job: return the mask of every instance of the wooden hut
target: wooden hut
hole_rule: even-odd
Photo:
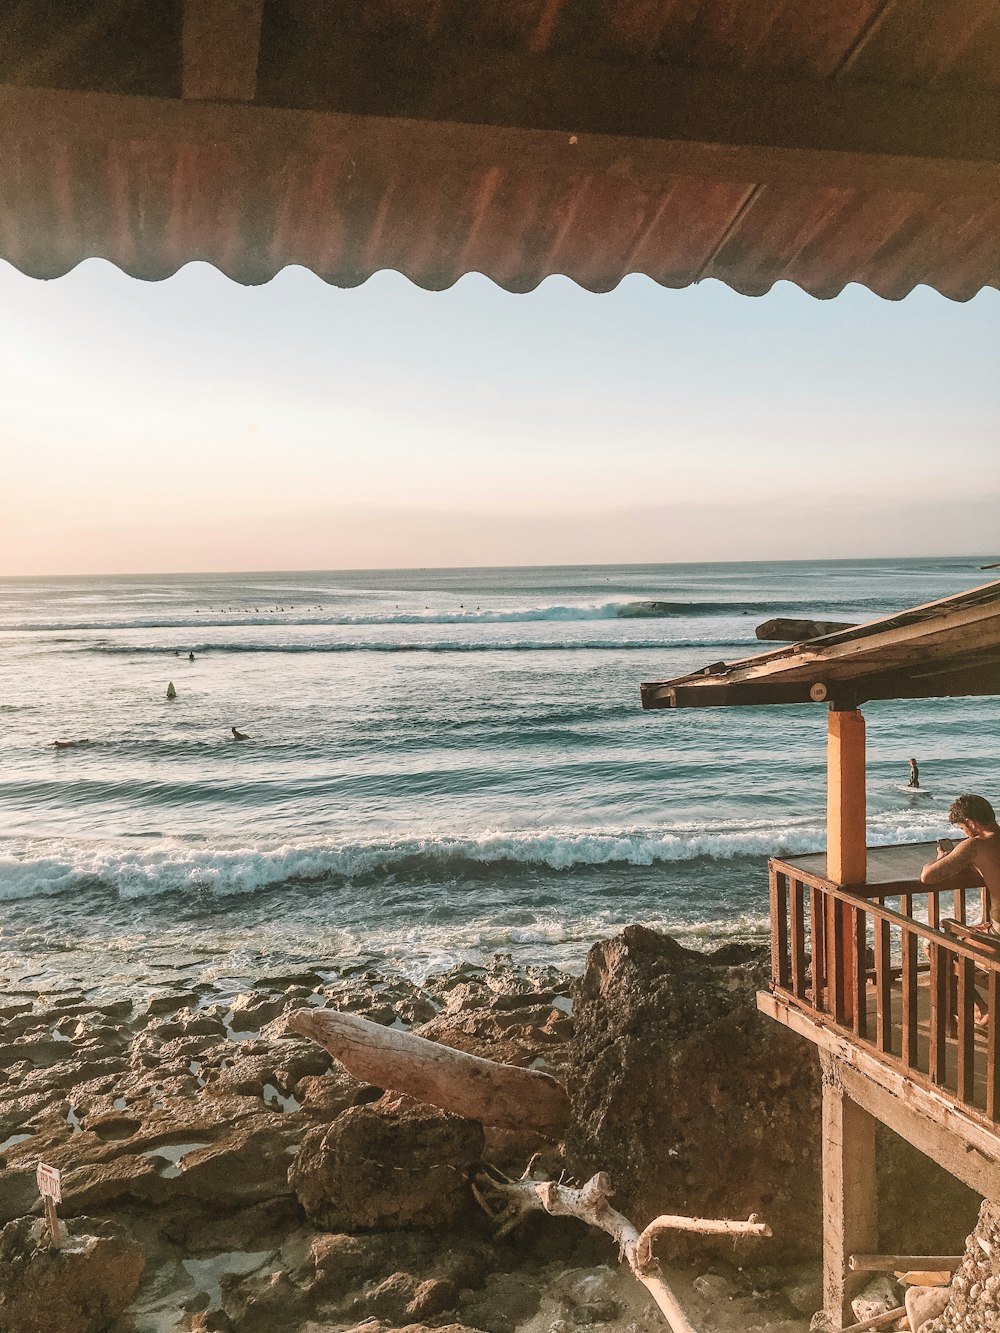
[[[0,7],[0,256],[31,276],[51,279],[96,255],[143,279],[163,278],[191,260],[208,261],[240,283],[261,283],[292,263],[346,287],[393,268],[427,289],[447,287],[467,272],[481,272],[512,292],[528,292],[550,274],[565,274],[592,291],[608,291],[633,272],[675,288],[714,277],[749,295],[788,279],[818,297],[833,297],[852,281],[895,299],[922,283],[960,301],[1000,282],[1000,7],[961,0],[611,0],[351,0],[73,0],[9,0]],[[995,597],[988,590],[848,634],[646,690],[648,706],[790,701],[814,697],[830,705],[831,837],[828,856],[772,864],[776,984],[762,1006],[818,1043],[828,1064],[828,1303],[839,1308],[846,1286],[844,1254],[873,1244],[872,1116],[881,1116],[979,1190],[999,1198],[995,1021],[984,1040],[969,1030],[970,974],[978,968],[995,988],[995,968],[936,930],[940,894],[921,895],[913,880],[921,849],[865,852],[861,699],[997,689]],[[948,1036],[941,996],[951,965],[958,966],[959,1040]],[[919,940],[930,948],[930,974],[920,973]],[[859,945],[874,930],[874,967]],[[916,903],[930,903],[930,925],[916,918]]]
[[[946,917],[963,924],[981,919],[983,887],[977,877],[929,886],[921,883],[921,868],[936,858],[935,843],[869,848],[866,835],[865,724],[860,708],[865,701],[1000,694],[1000,582],[992,584],[896,615],[730,664],[717,663],[684,677],[640,687],[645,708],[719,707],[808,703],[827,710],[827,851],[769,862],[772,966],[771,989],[758,996],[758,1009],[816,1044],[823,1067],[824,1302],[830,1315],[847,1317],[850,1297],[877,1263],[878,1219],[875,1150],[876,1121],[881,1121],[982,1196],[1000,1204],[1000,950],[944,928]],[[988,1019],[980,1026],[974,1021],[977,992],[987,1003]]]

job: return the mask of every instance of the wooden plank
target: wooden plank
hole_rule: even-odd
[[[878,1236],[875,1138],[876,1120],[847,1095],[840,1079],[840,1064],[834,1057],[823,1056],[823,1100],[822,1105],[824,1310],[838,1322],[851,1318],[850,1300],[864,1284],[864,1279],[852,1274],[848,1262],[850,1254],[874,1249]]]
[[[986,1076],[986,1110],[988,1118],[995,1123],[1000,1122],[1000,972],[992,971],[987,976],[987,1000],[989,1011],[989,1023],[987,1035]]]
[[[909,1068],[916,1068],[918,1056],[918,970],[917,937],[905,926],[902,931],[901,950],[902,960],[901,983],[901,1057],[903,1064]],[[904,916],[910,916],[912,909],[912,900],[904,897],[902,904]]]
[[[852,1013],[855,1033],[862,1038],[866,1037],[868,1028],[867,1013],[867,918],[863,909],[853,905],[850,909],[851,935],[848,951],[851,976],[850,984]]]
[[[829,1007],[826,996],[826,945],[825,924],[826,898],[822,890],[814,885],[810,892],[811,937],[812,957],[812,1004],[819,1012]]]
[[[966,895],[964,889],[955,889],[953,895],[953,902],[954,918],[959,922],[965,924],[967,919],[966,910]]]
[[[757,1009],[814,1043],[823,1052],[836,1056],[841,1065],[840,1081],[854,1100],[977,1193],[1000,1206],[1000,1131],[970,1110],[958,1107],[943,1091],[893,1067],[875,1053],[855,1044],[851,1036],[838,1030],[827,1016],[804,1011],[767,993],[757,993]]]
[[[804,896],[804,887],[800,879],[794,878],[790,882],[790,900],[789,923],[791,954],[792,992],[800,999],[805,997],[806,991]]]
[[[380,116],[114,94],[42,89],[0,85],[0,137],[6,142],[101,146],[139,141],[209,148],[256,163],[294,151],[305,161],[347,152],[360,163],[377,163],[382,173],[409,162],[412,173],[425,171],[433,165],[454,172],[495,170],[499,161],[526,171],[544,171],[551,180],[598,174],[622,175],[632,182],[662,188],[665,177],[675,175],[736,184],[769,183],[784,187],[809,186],[866,190],[899,189],[1000,202],[1000,166],[990,160],[914,160],[889,154],[859,154],[803,148],[777,148],[751,143],[738,147],[712,139],[643,138],[592,132],[581,135],[568,153],[567,131],[391,116]],[[624,66],[630,82],[635,72]]]
[[[956,1090],[961,1101],[971,1104],[974,1100],[975,1082],[975,1043],[974,1006],[975,966],[969,959],[961,958],[948,968],[950,977],[953,967],[957,973],[957,1021],[956,1025],[957,1051]]]
[[[887,1254],[857,1254],[849,1256],[849,1266],[852,1272],[896,1273],[915,1270],[956,1272],[964,1261],[965,1255],[943,1255],[922,1256]]]
[[[844,904],[832,895],[826,895],[827,984],[828,992],[828,1009],[837,1023],[844,1024],[846,1011],[845,923],[844,918]]]
[[[788,944],[787,895],[788,878],[772,867],[769,872],[771,943],[772,976],[776,984],[783,989],[788,989],[790,975]]]
[[[331,34],[329,18],[298,59],[298,85],[289,78],[276,85],[282,99],[317,106],[328,88],[335,91],[337,106],[352,112],[395,110],[402,115],[467,123],[530,124],[536,128],[740,145],[763,144],[803,150],[826,148],[837,152],[985,163],[1000,158],[1000,136],[989,91],[963,85],[921,89],[856,80],[783,78],[774,69],[765,73],[693,68],[698,60],[670,63],[655,59],[634,62],[588,58],[581,53],[533,55],[499,49],[498,45],[455,41],[440,32],[432,47],[382,27],[375,43],[363,26],[340,20]],[[406,71],[406,78],[389,79],[391,91],[372,86],[373,71]]]
[[[263,8],[263,0],[184,0],[182,45],[183,53],[182,90],[184,99],[242,102],[253,102],[257,93],[257,76]]]
[[[890,928],[888,922],[876,918],[874,923],[876,990],[876,1042],[880,1050],[890,1054],[893,1049],[892,1003],[891,999],[892,981],[892,972],[890,948]]]
[[[928,927],[934,930],[939,929],[941,917],[940,908],[940,894],[941,890],[935,889],[928,894]]]
[[[944,1087],[946,1080],[946,1064],[947,1050],[946,1046],[950,985],[950,971],[951,957],[940,943],[933,943],[930,948],[930,1005],[929,1028],[929,1079],[936,1084]]]

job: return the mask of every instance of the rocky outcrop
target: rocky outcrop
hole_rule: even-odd
[[[968,1239],[964,1262],[952,1282],[949,1302],[935,1330],[939,1327],[942,1333],[996,1333],[1000,1328],[1000,1208],[984,1201],[975,1229]]]
[[[801,642],[854,628],[854,623],[811,619],[774,618],[762,623],[756,627],[756,638],[761,641],[784,642]]]
[[[24,1217],[8,1223],[0,1233],[0,1327],[10,1333],[102,1333],[133,1300],[144,1266],[142,1250],[111,1223],[84,1218],[75,1220],[61,1249],[50,1249],[45,1221]]]
[[[595,1169],[609,1172],[616,1191],[614,1203],[640,1228],[662,1212],[737,1218],[760,1212],[772,1226],[776,1239],[766,1243],[768,1257],[818,1251],[821,1227],[819,1162],[820,1078],[814,1050],[756,1011],[754,994],[766,977],[763,958],[733,966],[740,953],[724,949],[713,955],[698,954],[642,926],[631,926],[614,939],[593,946],[575,993],[575,1034],[571,1046],[574,1123],[566,1146],[576,1175],[586,1179]],[[668,1256],[686,1251],[693,1242],[665,1237],[657,1251]]]
[[[483,1152],[484,1138],[482,1126],[402,1096],[386,1093],[378,1102],[348,1108],[328,1127],[318,1127],[307,1134],[289,1173],[289,1180],[307,1215],[320,1225],[335,1231],[361,1231],[392,1227],[443,1227],[454,1223],[471,1202],[468,1178]]]

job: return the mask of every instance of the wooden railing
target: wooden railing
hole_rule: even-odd
[[[961,923],[980,920],[981,887],[934,888],[910,881],[848,889],[775,859],[770,862],[772,985],[774,993],[807,1012],[816,1013],[918,1083],[933,1088],[976,1117],[992,1125],[1000,1124],[1000,952],[947,935],[941,924],[947,916]]]

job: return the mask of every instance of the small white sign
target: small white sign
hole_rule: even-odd
[[[51,1198],[55,1202],[61,1202],[61,1173],[58,1169],[39,1163],[37,1167],[36,1176],[39,1191],[43,1197]]]

